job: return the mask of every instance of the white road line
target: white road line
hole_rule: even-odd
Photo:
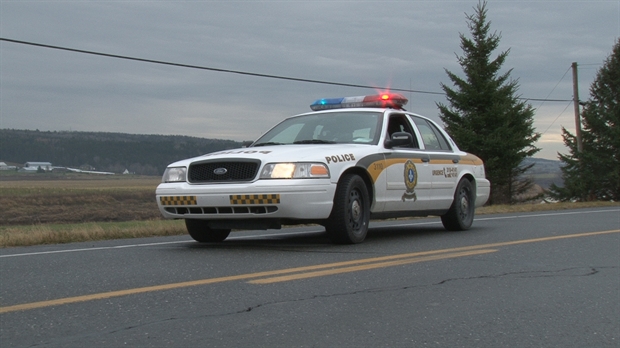
[[[186,243],[193,242],[193,239],[187,239],[187,240],[167,242],[150,243],[136,244],[132,244],[115,246],[72,249],[48,251],[27,253],[4,255],[0,255],[0,258],[4,258],[24,256],[43,255],[48,254],[67,253],[88,251],[92,251],[116,249],[130,248],[151,246]],[[303,232],[287,233],[269,234],[249,236],[230,237],[226,240],[261,238],[271,236],[290,236],[300,234],[305,234],[319,231],[305,231]]]
[[[64,253],[101,250],[127,248],[148,246],[180,243],[184,243],[190,241],[188,240],[184,241],[165,242],[155,243],[135,244],[105,247],[96,247],[90,248],[72,249],[62,250],[39,252],[28,253],[5,255],[0,255],[0,258],[23,256],[42,255],[47,254]]]
[[[586,211],[557,212],[534,214],[518,215],[510,216],[488,217],[479,217],[484,215],[480,215],[476,216],[474,222],[484,221],[501,220],[509,219],[530,218],[536,217],[555,216],[565,215],[580,214],[603,213],[613,212],[620,213],[620,208],[615,210],[608,210]],[[421,225],[442,224],[438,221],[416,222],[412,223],[405,221],[400,221],[398,222],[394,222],[393,226],[417,226]],[[390,227],[389,226],[381,226],[384,227]]]
[[[585,211],[558,212],[543,214],[534,214],[520,215],[500,217],[476,218],[475,217],[475,221],[484,221],[497,220],[507,219],[528,218],[533,217],[556,216],[565,215],[580,214],[603,213],[613,212],[620,213],[620,208],[615,210],[607,210]]]
[[[42,255],[49,254],[66,253],[90,251],[130,248],[141,247],[164,245],[176,244],[192,242],[192,238],[187,240],[167,242],[133,244],[105,247],[100,247],[73,249],[38,252],[4,255],[0,255],[1,258]],[[581,211],[561,212],[507,216],[480,218],[476,217],[475,221],[485,221],[511,219],[526,218],[577,214],[607,213],[614,212],[619,213],[620,209],[613,209],[611,210]],[[281,237],[320,232],[318,231],[303,231],[305,232],[282,233],[232,237],[227,240],[247,239],[264,238],[262,237],[275,236]],[[441,223],[437,221],[426,222],[404,223],[394,223],[393,226],[410,226],[436,224]],[[388,225],[381,227],[390,227]]]

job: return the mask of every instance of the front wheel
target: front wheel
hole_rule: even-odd
[[[447,230],[454,231],[460,231],[469,229],[473,222],[475,211],[475,200],[473,187],[470,181],[464,178],[459,183],[455,192],[454,200],[449,210],[445,215],[441,216],[442,224]]]
[[[368,191],[365,183],[363,179],[357,175],[349,174],[343,177],[338,184],[335,195],[333,209],[325,227],[330,238],[333,242],[341,244],[353,244],[363,242],[367,235],[370,216],[370,204]]]
[[[227,238],[231,231],[230,229],[211,229],[208,225],[208,221],[204,220],[194,219],[185,219],[186,228],[189,234],[192,238],[198,242],[203,243],[216,243],[224,241]]]

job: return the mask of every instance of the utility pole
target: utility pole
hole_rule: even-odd
[[[578,82],[578,77],[577,62],[572,62],[573,84],[573,99],[574,103],[575,123],[575,133],[577,142],[577,146],[578,152],[583,152],[583,147],[581,133],[580,107],[579,97]]]

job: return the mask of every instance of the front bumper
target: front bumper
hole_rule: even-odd
[[[327,218],[331,213],[336,186],[327,179],[289,179],[287,180],[260,180],[255,182],[242,184],[200,184],[178,183],[163,183],[158,186],[156,191],[157,203],[161,213],[167,219],[197,219],[220,220],[268,218],[281,219],[318,220]]]

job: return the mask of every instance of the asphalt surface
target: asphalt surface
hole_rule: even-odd
[[[184,236],[0,249],[0,347],[117,347],[121,346],[304,347],[620,347],[620,211],[619,207],[535,213],[478,216],[469,232],[446,232],[437,218],[375,222],[364,244],[344,246],[331,244],[321,227],[292,228],[279,231],[252,231],[233,233],[223,244],[199,244]]]

